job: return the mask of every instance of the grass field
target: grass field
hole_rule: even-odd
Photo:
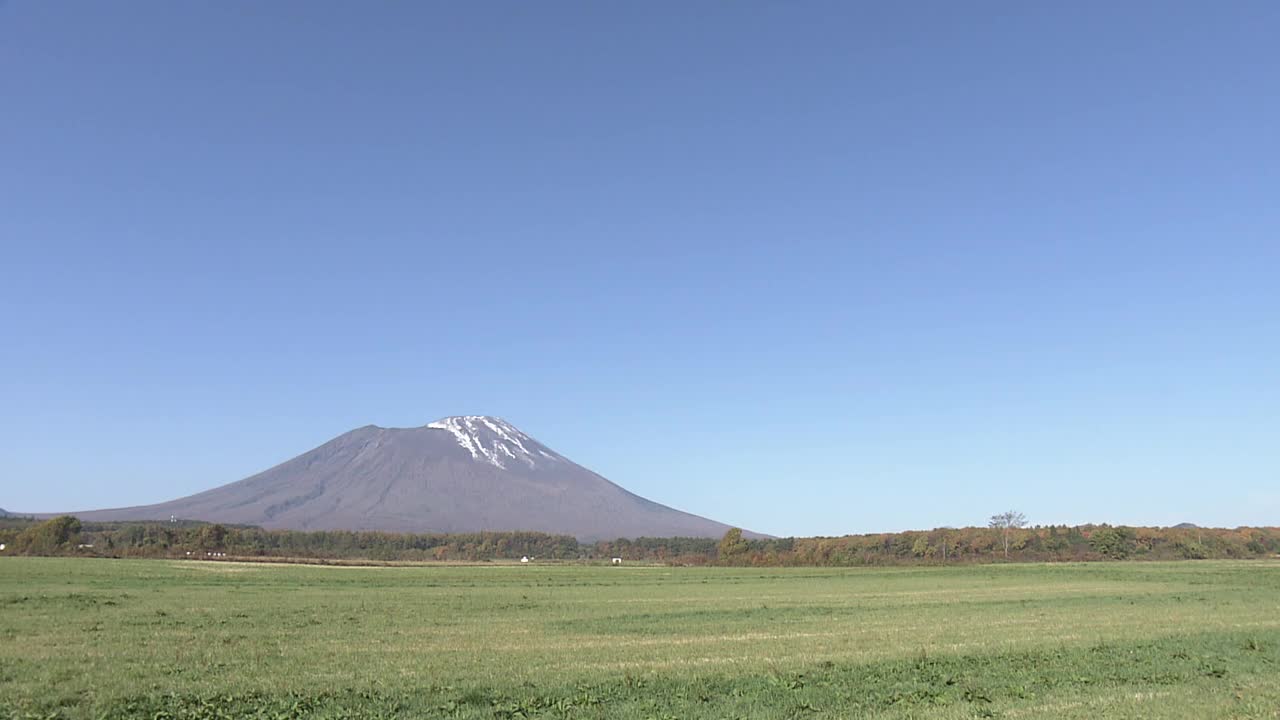
[[[975,566],[962,568],[764,569],[492,565],[480,567],[346,568],[199,562],[0,558],[0,717],[237,717],[660,718],[1214,718],[1280,718],[1280,564],[1274,561]]]

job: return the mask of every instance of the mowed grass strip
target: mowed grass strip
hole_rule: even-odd
[[[269,716],[592,717],[1132,717],[1280,717],[1280,563],[1266,561],[983,566],[960,568],[831,569],[629,568],[572,566],[353,568],[7,557],[0,561],[0,716],[127,717],[234,717],[257,707]]]

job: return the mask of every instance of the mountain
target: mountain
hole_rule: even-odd
[[[720,537],[730,526],[644,499],[562,456],[498,417],[458,415],[413,428],[360,427],[257,475],[210,490],[160,504],[72,513],[84,520],[167,520],[173,518],[301,530],[368,530],[422,533],[450,533],[489,530],[526,530],[573,535],[584,541],[644,536]]]

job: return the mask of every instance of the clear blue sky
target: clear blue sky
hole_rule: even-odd
[[[973,524],[1012,506],[1036,523],[1280,524],[1280,4],[1273,2],[566,3],[0,2],[0,508],[48,512],[159,501],[243,478],[359,425],[415,426],[449,414],[498,414],[568,456],[643,496],[771,534],[829,534]]]

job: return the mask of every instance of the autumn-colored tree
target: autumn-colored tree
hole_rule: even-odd
[[[743,538],[741,528],[730,528],[722,538],[717,547],[717,556],[720,563],[730,564],[744,555],[749,548],[748,542]]]
[[[58,554],[68,549],[77,541],[82,526],[80,520],[73,516],[64,515],[39,523],[28,528],[18,537],[16,544],[21,552],[36,555]]]
[[[921,534],[913,542],[911,551],[914,556],[918,558],[923,558],[932,554],[932,549],[929,544],[927,535]]]
[[[198,544],[201,549],[206,550],[219,550],[223,548],[227,532],[226,528],[220,524],[202,526],[198,534]]]

